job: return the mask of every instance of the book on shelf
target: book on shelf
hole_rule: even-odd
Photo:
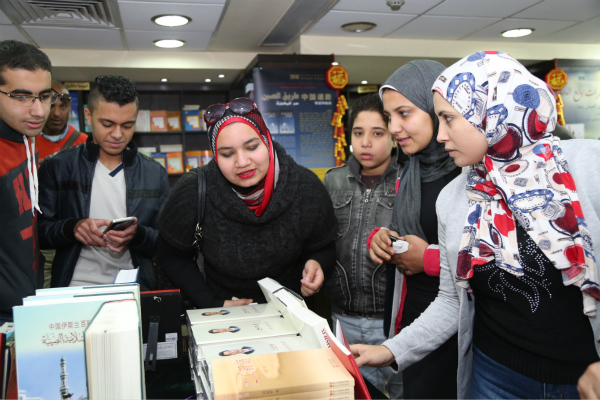
[[[202,150],[201,153],[200,161],[201,165],[207,165],[214,157],[214,155],[212,151],[210,150]]]
[[[84,338],[84,331],[104,302],[119,300],[136,300],[135,294],[130,291],[103,294],[95,293],[89,295],[69,294],[61,294],[41,296],[33,302],[32,297],[24,299],[24,304],[13,308],[15,325],[16,349],[18,356],[16,363],[19,397],[57,398],[59,394],[63,396],[70,395],[74,398],[89,398],[87,387]]]
[[[156,152],[151,154],[151,158],[158,163],[163,166],[163,168],[167,169],[167,153],[160,152]]]
[[[159,147],[160,152],[164,153],[173,152],[182,152],[183,148],[182,144],[160,144]]]
[[[193,150],[191,151],[187,151],[185,152],[186,162],[186,172],[194,168],[201,166],[200,158],[201,156],[201,151],[197,150]]]
[[[243,319],[245,320],[270,317],[280,317],[281,313],[274,307],[267,303],[262,304],[254,304],[229,307],[222,307],[199,309],[186,310],[187,322],[190,327],[198,324],[228,322]]]
[[[182,352],[181,309],[181,295],[179,289],[165,290],[141,292],[141,299],[142,331],[144,347],[144,359],[147,366],[162,364],[180,359]],[[151,350],[148,354],[148,346]]]
[[[138,112],[136,120],[136,131],[141,132],[150,132],[151,130],[150,115],[150,110],[146,110],[140,109]]]
[[[150,110],[150,127],[152,132],[163,132],[167,131],[167,115],[165,110]]]
[[[135,299],[105,302],[101,305],[85,330],[84,335],[85,359],[88,393],[90,399],[140,399],[145,398],[144,373],[141,351],[142,340],[138,305]]]
[[[152,153],[158,152],[156,147],[138,147],[138,153],[140,153],[146,155],[147,157],[151,157]]]
[[[202,109],[201,111],[200,109],[201,124],[201,128],[203,131],[207,131],[207,124],[205,120],[204,119],[205,114],[206,110]]]
[[[167,170],[168,174],[172,174],[183,173],[184,171],[182,152],[178,151],[178,152],[166,152],[167,160]]]
[[[181,131],[181,112],[179,111],[166,111],[167,129],[169,131]]]
[[[188,109],[190,110],[183,109],[184,127],[184,131],[202,131],[202,122],[200,110],[195,109]]]
[[[212,360],[214,400],[227,400],[271,397],[295,393],[308,392],[338,388],[348,388],[354,386],[354,379],[342,365],[331,349],[323,348],[259,355],[251,355],[235,358],[222,358]]]

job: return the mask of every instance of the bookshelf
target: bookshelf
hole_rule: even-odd
[[[199,105],[202,110],[213,104],[226,103],[229,99],[229,89],[226,85],[210,84],[169,84],[137,83],[136,87],[139,94],[140,110],[152,110],[180,111],[183,118],[183,107],[190,104]],[[133,138],[138,147],[154,147],[160,152],[160,145],[181,145],[183,156],[186,151],[203,150],[210,150],[206,131],[191,131],[183,129],[178,131],[146,132],[136,131]],[[169,176],[170,184],[174,185],[182,173],[173,173]],[[181,128],[185,125],[182,117],[180,123]]]

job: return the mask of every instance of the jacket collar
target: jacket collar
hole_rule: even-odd
[[[361,165],[352,154],[347,161],[350,171],[349,175],[355,178],[358,182],[362,182],[360,173]],[[398,172],[399,162],[398,157],[394,154],[393,154],[389,163],[386,169],[380,178],[382,182],[389,174]]]
[[[137,153],[137,147],[135,143],[131,140],[121,154],[124,167],[128,167],[132,164],[135,157]],[[100,150],[100,146],[93,142],[93,135],[90,133],[85,144],[88,152],[88,160],[94,164],[98,159]]]
[[[0,120],[0,138],[10,141],[19,143],[23,143],[23,137],[24,135],[16,131],[5,123],[3,120]]]

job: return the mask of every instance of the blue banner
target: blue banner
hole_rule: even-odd
[[[297,163],[312,169],[335,167],[334,147],[335,141],[333,137],[334,128],[331,124],[337,101],[337,92],[329,87],[325,80],[325,71],[310,69],[267,69],[253,68],[254,90],[254,99],[259,109],[262,114],[274,140],[284,147],[287,153],[293,157]]]

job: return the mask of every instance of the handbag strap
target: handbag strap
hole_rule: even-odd
[[[206,198],[206,180],[204,172],[202,168],[198,166],[197,170],[198,176],[198,202],[197,219],[197,223],[196,230],[194,236],[195,236],[194,247],[198,249],[201,245],[202,239],[202,231],[201,227],[204,215],[205,206]]]
[[[75,129],[69,138],[63,145],[60,150],[63,150],[72,147],[75,142],[79,137],[80,136],[80,132],[76,130]]]

